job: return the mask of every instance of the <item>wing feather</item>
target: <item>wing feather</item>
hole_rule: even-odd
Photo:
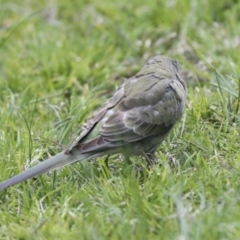
[[[184,103],[181,103],[181,99],[177,96],[176,91],[173,87],[174,81],[167,78],[162,78],[155,75],[147,76],[136,75],[136,77],[128,80],[117,92],[111,101],[107,103],[106,107],[102,109],[89,125],[90,126],[82,135],[74,145],[83,153],[87,152],[102,151],[142,140],[152,136],[156,137],[157,136],[162,137],[168,133],[180,117],[182,111],[179,111],[179,106],[183,108]],[[96,135],[93,134],[94,127],[98,130]],[[114,110],[110,113],[109,109]]]

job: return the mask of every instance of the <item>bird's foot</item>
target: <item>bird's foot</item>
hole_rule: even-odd
[[[167,160],[169,165],[171,166],[169,167],[175,168],[179,166],[180,165],[180,161],[173,156],[174,155],[169,155]]]
[[[144,156],[147,162],[148,169],[149,168],[150,168],[154,166],[155,165],[161,165],[160,161],[156,156],[155,154],[151,153],[143,153]]]

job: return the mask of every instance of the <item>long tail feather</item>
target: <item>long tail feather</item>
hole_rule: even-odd
[[[90,155],[80,154],[76,154],[78,155],[72,154],[66,154],[65,151],[64,151],[48,159],[29,169],[11,178],[0,184],[0,191],[3,190],[8,187],[22,182],[28,179],[36,176],[50,171],[72,163],[78,161],[86,159],[89,159]]]

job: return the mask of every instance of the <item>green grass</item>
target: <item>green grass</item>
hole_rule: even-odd
[[[1,1],[0,16],[0,173],[0,182],[18,173],[27,168],[32,164],[64,149],[76,136],[81,125],[88,116],[107,100],[126,77],[132,76],[142,67],[145,60],[154,55],[165,54],[177,59],[180,64],[181,74],[188,84],[188,100],[186,113],[169,138],[159,148],[158,155],[162,162],[162,167],[157,166],[149,171],[141,159],[136,159],[137,165],[144,167],[141,176],[136,175],[136,164],[128,165],[117,156],[111,156],[109,170],[104,163],[104,158],[93,162],[82,162],[42,176],[10,188],[0,193],[0,239],[172,239],[176,240],[199,239],[240,239],[240,128],[239,105],[240,58],[239,53],[240,37],[240,1],[228,0],[217,1],[212,0],[140,1],[105,1],[101,0],[83,1],[70,1],[56,0],[51,3],[40,1]],[[180,163],[176,166],[170,166],[168,161],[171,157]]]

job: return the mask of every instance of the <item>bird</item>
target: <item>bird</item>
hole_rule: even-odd
[[[143,156],[149,165],[154,164],[157,158],[155,153],[160,144],[164,141],[183,114],[185,109],[187,92],[187,86],[185,82],[179,74],[177,61],[169,57],[162,55],[157,55],[148,59],[142,69],[132,77],[127,79],[117,90],[114,94],[97,113],[97,114],[85,123],[82,131],[76,139],[68,148],[54,156],[47,159],[19,174],[8,179],[0,184],[0,191],[31,178],[81,160],[88,160],[110,154],[121,154],[128,159],[131,155],[139,156]]]

